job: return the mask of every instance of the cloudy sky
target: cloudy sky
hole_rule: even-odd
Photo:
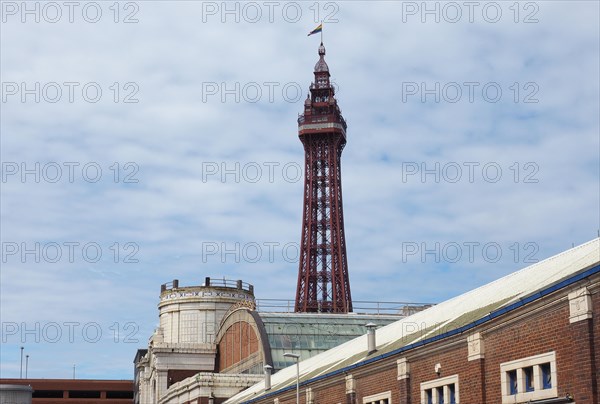
[[[305,35],[323,20],[326,57],[349,130],[342,168],[350,277],[354,301],[439,302],[596,237],[599,226],[599,2],[589,1],[479,2],[474,3],[375,1],[291,2],[110,1],[59,3],[1,1],[1,51],[2,268],[1,275],[1,377],[19,377],[21,345],[29,357],[28,377],[73,377],[98,378],[132,378],[135,349],[144,348],[158,321],[157,307],[160,285],[176,278],[184,285],[200,285],[205,276],[238,279],[254,284],[257,298],[294,299],[297,273],[297,248],[301,229],[303,148],[297,137],[297,118],[311,80],[320,37]]]

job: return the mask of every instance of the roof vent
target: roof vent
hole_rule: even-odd
[[[269,365],[266,365],[263,367],[264,369],[265,383],[265,389],[263,390],[267,391],[271,389],[271,374],[273,367]]]
[[[368,351],[368,355],[369,355],[374,352],[377,351],[376,346],[376,335],[375,330],[377,326],[377,325],[373,323],[369,323],[364,326],[367,328]]]

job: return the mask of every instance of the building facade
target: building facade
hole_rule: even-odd
[[[145,350],[139,350],[134,360],[136,388],[136,403],[146,404],[157,403],[172,385],[203,372],[214,373],[217,353],[215,339],[220,323],[227,312],[237,305],[253,304],[254,299],[253,286],[241,281],[205,278],[204,284],[199,286],[180,286],[178,280],[162,285],[159,306],[159,326],[149,340],[149,347]],[[245,383],[244,388],[255,382],[256,378]],[[234,394],[228,390],[229,394]]]
[[[28,385],[1,384],[0,385],[0,404],[32,404],[32,395],[33,389]]]
[[[160,325],[151,337],[147,349],[138,349],[135,358],[135,385],[134,404],[177,404],[188,402],[219,404],[243,390],[263,380],[266,365],[273,374],[295,362],[286,357],[284,352],[293,352],[303,359],[310,358],[366,333],[368,322],[383,326],[394,322],[410,313],[420,310],[430,305],[406,304],[395,304],[393,309],[378,309],[373,313],[325,314],[257,311],[253,286],[240,281],[207,278],[202,286],[180,286],[178,280],[162,285],[159,306]]]
[[[598,404],[600,352],[600,239],[596,239],[484,286],[377,330],[376,335],[376,351],[370,353],[366,336],[299,363],[300,403],[395,404],[418,404],[467,403],[471,404],[546,403],[561,403]],[[294,403],[296,399],[296,368],[291,366],[272,376],[270,390],[262,382],[230,399],[227,403]]]
[[[31,404],[133,404],[133,382],[130,380],[102,380],[80,379],[0,379],[0,384],[5,385],[11,385],[30,386],[33,391],[31,394]]]

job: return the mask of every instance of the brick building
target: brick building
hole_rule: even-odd
[[[309,359],[299,363],[300,403],[397,404],[422,404],[463,403],[475,404],[542,403],[559,403],[598,404],[600,353],[600,239],[595,239],[481,287],[381,328],[374,333],[376,350],[371,352],[367,334]],[[226,403],[255,403],[282,404],[296,402],[296,366],[291,366],[272,376],[270,389],[265,389],[265,382],[261,382],[231,398]]]
[[[24,385],[29,386],[33,389],[32,398],[32,404],[133,404],[133,387],[134,385],[132,380],[102,380],[80,379],[0,379],[0,384],[15,385]]]

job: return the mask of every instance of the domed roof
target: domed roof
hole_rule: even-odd
[[[318,52],[320,56],[320,58],[315,67],[314,71],[317,72],[329,72],[329,69],[327,64],[324,59],[324,56],[326,52],[323,43],[321,43],[319,47]]]

